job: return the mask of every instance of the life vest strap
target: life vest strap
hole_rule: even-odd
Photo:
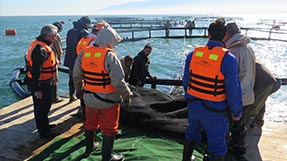
[[[56,72],[56,69],[52,69],[54,70],[42,70],[41,73],[52,73]]]
[[[88,76],[84,75],[84,78],[88,80],[95,81],[103,81],[103,79],[101,78],[92,78]],[[112,79],[109,78],[105,78],[106,81],[110,81]]]
[[[193,71],[190,71],[189,78],[195,77],[196,78],[211,82],[225,83],[224,82],[224,80],[222,80],[210,78],[203,76],[193,73],[191,72]]]
[[[102,83],[98,83],[87,81],[89,80],[84,80],[84,83],[87,84],[95,86],[104,86],[105,87],[107,85],[111,84],[111,81],[107,81]]]
[[[215,88],[220,89],[224,89],[225,87],[225,85],[220,85],[216,86],[218,85],[216,84],[213,85],[200,82],[193,79],[192,79],[190,80],[189,81],[189,82],[194,83],[194,84],[208,88],[214,89]]]
[[[109,75],[108,73],[101,73],[93,72],[85,71],[84,69],[83,73],[86,74],[96,76],[104,76],[102,75],[106,76],[110,76]]]
[[[188,87],[192,89],[201,93],[209,94],[214,95],[220,95],[225,93],[225,90],[219,91],[213,92],[215,91],[210,91],[199,88],[196,87],[191,84],[189,84]]]

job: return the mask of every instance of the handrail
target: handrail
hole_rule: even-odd
[[[151,84],[151,88],[156,89],[156,86],[159,85],[167,85],[182,86],[182,80],[178,80],[166,79],[156,79],[154,80],[150,79],[146,79],[146,84]],[[69,73],[69,68],[64,66],[61,66],[57,69],[60,71],[65,73]],[[279,79],[283,82],[282,83],[281,85],[287,85],[287,78],[276,78]]]

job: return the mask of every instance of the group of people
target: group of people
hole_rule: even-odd
[[[188,103],[188,126],[186,130],[186,141],[185,139],[182,161],[189,161],[195,158],[192,155],[194,145],[202,140],[201,130],[205,132],[207,137],[208,153],[204,159],[214,161],[224,161],[228,150],[233,154],[237,161],[246,161],[245,155],[247,149],[246,136],[248,129],[255,126],[260,129],[263,125],[263,118],[265,110],[265,102],[267,97],[279,89],[281,84],[280,80],[275,79],[268,69],[262,64],[256,61],[254,52],[249,45],[251,39],[242,33],[239,26],[233,22],[226,25],[223,18],[219,18],[210,24],[208,30],[208,36],[209,40],[205,46],[196,47],[187,57],[183,79],[183,85],[185,92],[185,99]]]
[[[279,89],[280,81],[276,80],[262,64],[256,63],[254,51],[248,44],[251,39],[242,34],[236,23],[230,23],[226,25],[224,19],[220,19],[211,23],[208,29],[208,43],[204,46],[197,47],[187,56],[183,80],[183,85],[185,92],[185,98],[188,103],[188,126],[186,130],[186,139],[183,152],[183,161],[190,161],[195,144],[201,141],[201,131],[204,130],[208,139],[208,155],[206,159],[213,161],[223,161],[227,152],[227,133],[231,134],[228,144],[237,160],[245,160],[244,155],[246,151],[246,144],[245,140],[247,129],[253,125],[262,126],[266,100],[269,95]],[[64,65],[69,67],[69,94],[71,103],[79,97],[84,113],[85,143],[86,149],[83,156],[87,157],[98,147],[99,143],[95,136],[98,131],[102,131],[103,136],[102,155],[102,161],[117,160],[123,160],[123,155],[112,153],[115,136],[118,132],[120,109],[120,102],[129,102],[133,94],[127,84],[143,87],[147,77],[151,79],[158,79],[149,73],[149,56],[153,47],[148,43],[133,59],[130,54],[120,60],[113,49],[121,39],[117,32],[107,22],[99,22],[92,27],[92,32],[88,32],[91,22],[90,18],[86,16],[80,18],[67,33],[67,45]],[[59,33],[62,29],[61,23],[47,24],[42,28],[39,37],[32,41],[27,53],[27,76],[33,99],[35,120],[38,131],[41,138],[49,138],[58,135],[52,132],[53,125],[49,125],[48,114],[51,107],[52,89],[57,85],[58,79],[57,64],[59,64],[62,53]],[[229,117],[234,121],[229,124]],[[256,81],[262,79],[267,81]],[[73,95],[76,93],[77,98]]]
[[[128,82],[133,85],[143,86],[147,77],[155,79],[148,71],[149,63],[149,55],[152,49],[151,45],[147,44],[144,48],[134,59],[129,55],[119,60],[117,54],[113,49],[116,44],[122,40],[117,32],[106,22],[98,22],[89,34],[88,30],[91,24],[90,18],[86,16],[80,18],[68,32],[66,41],[67,45],[64,66],[69,67],[69,87],[70,103],[79,98],[80,99],[83,112],[85,116],[83,121],[85,130],[86,150],[84,156],[88,157],[93,150],[98,147],[99,143],[95,138],[95,133],[100,130],[103,132],[102,161],[117,160],[122,160],[123,156],[112,153],[114,138],[118,131],[120,107],[120,102],[128,102],[133,95],[126,82]],[[51,130],[55,125],[49,124],[48,114],[51,108],[52,96],[58,81],[58,75],[57,64],[60,64],[60,59],[63,54],[59,33],[62,29],[61,23],[57,23],[45,25],[42,29],[39,36],[31,43],[26,56],[27,68],[27,76],[25,79],[31,90],[33,99],[35,120],[38,131],[41,138],[50,138],[59,135]],[[77,98],[73,94],[76,93]],[[58,100],[56,97],[54,101]]]

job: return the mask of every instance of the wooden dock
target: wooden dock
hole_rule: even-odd
[[[30,97],[3,108],[0,111],[0,136],[1,140],[0,145],[0,161],[15,161],[24,160],[38,154],[48,147],[56,139],[40,139],[38,135],[34,121],[32,99]],[[280,161],[287,160],[287,136],[285,134],[287,130],[287,123],[265,122],[262,133],[257,129],[251,129],[248,134],[248,152],[246,156],[251,161],[259,161],[264,160]],[[63,102],[55,104],[52,106],[49,117],[51,123],[57,124],[55,131],[62,133],[59,137],[68,139],[83,133],[82,125],[77,118],[73,117],[77,112],[79,104],[79,100],[70,104],[66,98]]]

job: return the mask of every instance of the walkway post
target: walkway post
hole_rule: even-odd
[[[271,39],[272,27],[269,32],[269,36],[268,39],[270,40]]]

